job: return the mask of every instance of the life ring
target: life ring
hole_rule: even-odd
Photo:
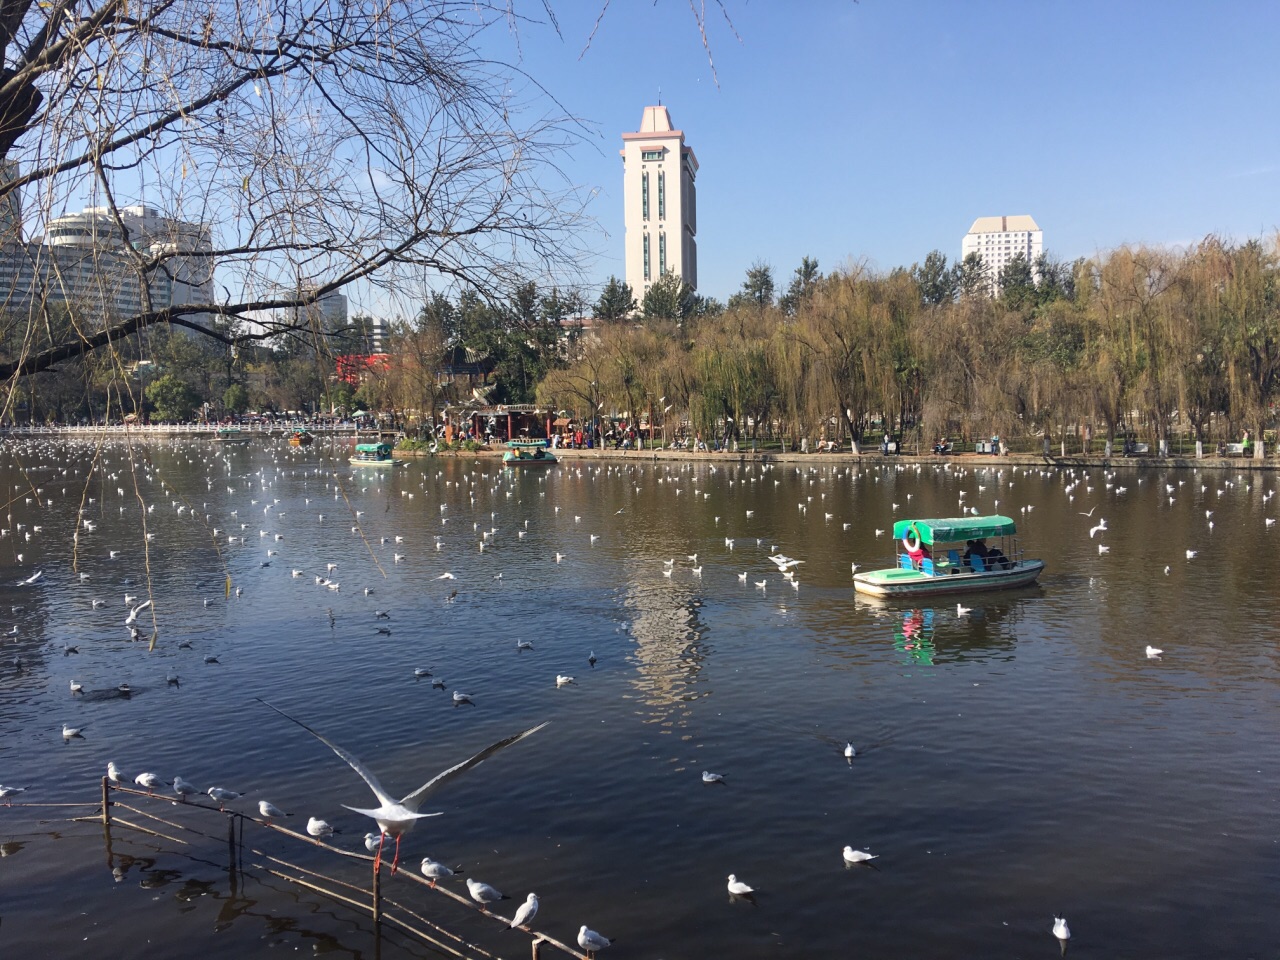
[[[919,553],[921,548],[921,541],[918,533],[913,525],[910,525],[902,539],[903,545],[909,554],[915,555]],[[914,544],[912,539],[914,536]]]

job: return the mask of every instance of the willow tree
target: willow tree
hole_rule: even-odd
[[[1233,421],[1253,428],[1255,436],[1259,438],[1280,389],[1280,261],[1274,248],[1269,250],[1256,240],[1232,248],[1221,248],[1205,252],[1222,260],[1224,277],[1216,289],[1224,339],[1228,396]]]
[[[0,201],[20,202],[28,233],[89,202],[92,270],[121,274],[141,305],[75,310],[68,330],[40,339],[53,297],[45,285],[5,293],[23,308],[26,334],[0,363],[0,376],[11,378],[45,370],[158,324],[186,327],[234,347],[308,327],[318,298],[358,282],[389,293],[438,278],[492,291],[506,287],[514,260],[542,267],[561,261],[578,206],[571,194],[552,195],[553,160],[575,136],[566,118],[545,115],[526,123],[516,101],[529,87],[481,51],[487,31],[509,27],[512,4],[471,0],[323,0],[307,4],[248,0],[59,0],[53,3],[7,0],[0,7],[0,37],[7,67],[0,79]],[[164,214],[162,226],[143,235],[127,208],[141,203]],[[178,302],[168,294],[172,281],[190,280],[192,295]],[[16,257],[34,256],[35,245],[18,245]]]

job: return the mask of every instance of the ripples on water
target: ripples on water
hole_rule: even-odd
[[[506,473],[495,461],[425,460],[384,473],[351,473],[343,446],[222,448],[190,441],[134,451],[148,542],[125,448],[106,446],[87,485],[91,445],[8,444],[0,473],[12,498],[0,547],[0,609],[19,630],[0,647],[0,782],[27,787],[30,802],[92,800],[106,763],[235,788],[337,825],[354,848],[369,825],[339,804],[365,804],[368,791],[331,753],[250,698],[264,696],[363,757],[400,794],[481,746],[546,718],[552,727],[464,776],[435,798],[444,813],[404,841],[410,868],[428,852],[519,898],[534,889],[543,900],[537,926],[570,942],[582,922],[620,939],[613,956],[1050,956],[1053,912],[1067,913],[1077,951],[1118,956],[1263,956],[1275,943],[1276,627],[1273,475],[942,470],[869,461],[857,469],[578,460],[542,473]],[[108,859],[99,827],[62,822],[63,810],[0,809],[0,886],[6,950],[67,957],[212,952],[256,955],[275,945],[372,957],[369,923],[345,908],[255,871],[230,890],[220,841],[185,851],[117,828]],[[963,503],[1018,518],[1026,546],[1049,563],[1041,588],[1007,594],[913,610],[855,601],[848,566],[888,560],[893,516],[956,515]],[[127,639],[125,593],[145,595],[149,560],[159,633],[155,652]],[[528,950],[431,897],[430,915],[510,956]],[[362,873],[269,835],[263,849],[359,880]],[[758,906],[728,902],[724,879],[730,871],[759,889]],[[795,591],[764,558],[775,549],[803,559]],[[427,956],[425,949],[388,931],[381,956]],[[844,869],[845,843],[881,854],[872,867]],[[70,564],[80,508],[97,529],[80,528],[78,569]],[[412,676],[419,665],[446,679],[447,691]],[[62,742],[62,722],[86,726],[83,739]],[[315,586],[329,562],[341,591]],[[726,786],[704,786],[702,769],[725,774]],[[453,689],[472,695],[475,706],[452,707]],[[851,765],[840,754],[846,739],[860,748]],[[1166,649],[1162,661],[1144,657],[1147,642]],[[36,586],[14,584],[43,568]],[[1097,516],[1110,528],[1090,541]]]

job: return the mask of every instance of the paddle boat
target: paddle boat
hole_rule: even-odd
[[[300,447],[310,446],[314,441],[314,435],[310,434],[305,428],[300,428],[292,431],[289,437],[289,443],[291,446]]]
[[[387,443],[357,443],[353,457],[349,457],[349,463],[359,466],[373,466],[377,467],[392,466],[396,463],[392,456],[392,445]]]
[[[558,458],[549,451],[546,440],[514,440],[508,442],[506,451],[503,456],[503,463],[507,466],[551,465],[558,462]]]
[[[238,427],[221,427],[216,430],[215,434],[212,438],[213,442],[226,443],[248,443],[251,438],[249,435],[242,433]]]
[[[1042,560],[1025,558],[1016,538],[1016,527],[1013,520],[1004,516],[992,515],[956,518],[901,520],[894,523],[893,536],[903,549],[895,566],[853,574],[856,591],[872,596],[897,599],[1015,588],[1033,584],[1045,566]]]

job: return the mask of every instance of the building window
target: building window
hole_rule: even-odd
[[[643,237],[643,272],[644,280],[649,281],[651,277],[650,254],[650,236],[646,233]]]
[[[658,215],[659,219],[665,219],[665,173],[659,170],[658,175]]]
[[[659,235],[659,275],[662,276],[666,274],[666,248],[665,233]]]
[[[663,158],[663,150],[659,149],[660,150],[646,150],[642,151],[642,161],[661,161]]]
[[[645,220],[649,219],[649,177],[647,172],[642,174],[642,216]]]

